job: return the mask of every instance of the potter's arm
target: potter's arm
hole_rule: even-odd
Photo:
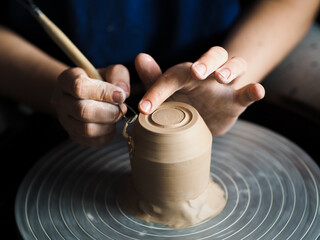
[[[66,69],[65,65],[46,54],[36,47],[8,29],[0,26],[0,65],[1,81],[0,94],[11,99],[28,104],[38,110],[48,113],[53,114],[54,111],[49,102],[59,74]]]
[[[229,54],[229,57],[238,56],[242,57],[247,63],[247,69],[246,74],[236,80],[233,84],[238,88],[243,86],[248,83],[261,81],[265,75],[271,71],[292,49],[301,39],[307,31],[312,23],[319,7],[320,0],[308,0],[304,1],[290,0],[264,0],[255,5],[234,28],[224,45]]]
[[[206,52],[195,63],[184,63],[176,65],[169,69],[163,74],[155,61],[149,56],[138,54],[136,61],[136,67],[141,79],[149,89],[140,101],[139,108],[142,113],[150,114],[163,102],[170,97],[175,100],[189,103],[197,109],[205,120],[214,136],[220,135],[228,131],[239,116],[249,105],[264,97],[264,88],[259,83],[268,72],[278,64],[299,41],[307,31],[313,20],[319,6],[319,0],[298,1],[294,0],[263,0],[258,3],[238,24],[227,39],[223,47],[213,47]]]

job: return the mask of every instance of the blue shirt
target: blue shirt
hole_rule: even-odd
[[[164,68],[183,61],[193,61],[206,51],[212,46],[220,44],[223,37],[235,20],[239,12],[239,4],[237,0],[107,0],[57,0],[53,1],[43,0],[34,0],[40,9],[73,41],[90,61],[98,68],[117,63],[132,64],[136,55],[141,52],[150,53]],[[69,63],[66,57],[48,37],[40,26],[27,10],[22,7],[15,0],[9,0],[5,24],[36,45],[55,57],[65,62]]]

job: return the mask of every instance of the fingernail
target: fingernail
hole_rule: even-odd
[[[127,93],[129,93],[130,92],[129,87],[125,82],[118,82],[114,84],[119,87],[125,91]]]
[[[229,69],[226,68],[222,69],[218,71],[217,70],[218,76],[220,79],[221,80],[225,82],[229,82],[228,80],[229,76],[230,78],[231,72]]]
[[[198,75],[203,76],[205,75],[207,69],[205,64],[201,63],[196,63],[193,65],[193,69],[197,72]]]
[[[123,102],[125,99],[124,93],[120,91],[114,91],[112,95],[112,100],[117,103],[123,103]]]
[[[140,108],[143,112],[148,113],[150,112],[152,105],[150,101],[149,100],[145,100],[139,103],[140,107]]]

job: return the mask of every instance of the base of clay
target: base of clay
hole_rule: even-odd
[[[224,197],[224,192],[219,185],[210,180],[206,189],[197,198],[189,200],[179,201],[162,202],[157,200],[152,202],[141,199],[135,190],[131,179],[127,179],[120,187],[118,194],[118,201],[120,206],[138,218],[146,222],[155,222],[175,228],[179,229],[194,225],[215,217],[222,211],[226,204],[226,200]]]

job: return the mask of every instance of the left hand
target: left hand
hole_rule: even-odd
[[[99,70],[101,75],[105,81],[89,78],[84,69],[78,68],[70,68],[64,71],[60,74],[51,100],[52,104],[56,111],[57,116],[61,124],[68,133],[71,139],[85,146],[103,146],[110,142],[116,135],[116,123],[121,117],[119,105],[124,113],[127,109],[123,103],[130,93],[130,79],[129,72],[125,66],[119,65],[111,65],[105,68]]]
[[[265,93],[264,88],[259,83],[250,83],[245,85],[238,89],[232,84],[234,80],[246,71],[246,62],[241,58],[235,57],[228,60],[228,54],[226,50],[221,47],[213,47],[199,58],[195,63],[187,62],[175,65],[163,73],[154,59],[149,55],[141,53],[136,58],[135,63],[138,74],[148,90],[139,103],[139,110],[144,114],[150,114],[162,103],[169,98],[173,101],[179,101],[187,103],[195,107],[203,118],[210,130],[213,136],[218,136],[223,134],[229,130],[242,112],[251,104],[263,98]]]

